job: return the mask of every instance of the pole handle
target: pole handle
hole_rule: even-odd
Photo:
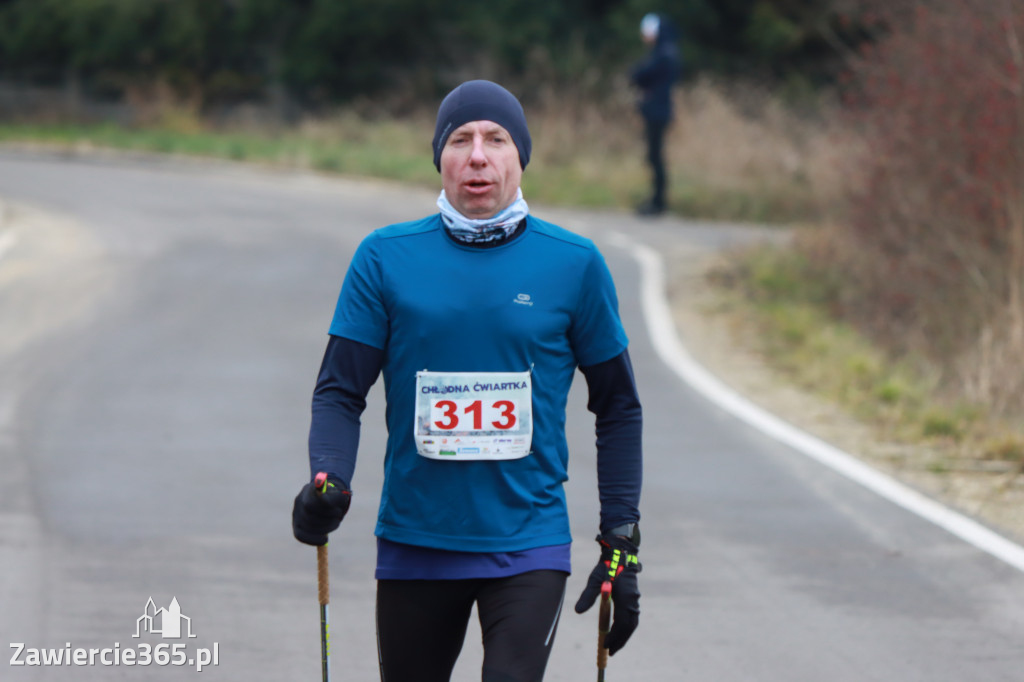
[[[329,571],[327,545],[317,546],[318,593],[319,603],[326,606],[329,602]],[[327,473],[323,472],[318,472],[314,479],[314,487],[318,495],[322,494],[326,491],[327,483]]]
[[[605,638],[610,628],[611,616],[611,595],[612,585],[611,581],[603,581],[601,589],[598,630],[598,650],[597,654],[598,682],[604,682],[604,671],[607,667],[608,651],[605,647]]]
[[[325,605],[329,604],[329,574],[327,546],[317,546],[317,563],[318,585],[318,600],[321,605]]]
[[[329,594],[329,570],[327,544],[317,546],[318,599],[320,606],[321,663],[322,675],[323,682],[329,682],[330,678],[329,647],[329,618],[328,614]],[[318,471],[314,479],[314,485],[317,495],[323,494],[327,487],[327,473]]]

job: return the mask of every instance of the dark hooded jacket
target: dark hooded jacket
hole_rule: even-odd
[[[670,20],[665,15],[659,15],[659,27],[657,39],[647,56],[632,69],[630,81],[641,90],[641,98],[638,105],[641,113],[645,118],[653,122],[668,122],[672,117],[671,88],[681,74],[681,59],[677,44],[677,33]]]

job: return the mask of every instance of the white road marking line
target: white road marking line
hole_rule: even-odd
[[[7,231],[0,232],[0,260],[17,244],[17,236],[13,231],[9,230]]]
[[[629,252],[640,266],[642,275],[641,292],[642,306],[650,337],[658,355],[681,379],[714,403],[778,441],[791,447],[899,506],[934,524],[1024,573],[1024,548],[969,518],[919,493],[843,451],[789,424],[745,399],[727,386],[696,362],[681,342],[676,331],[671,310],[665,294],[665,277],[662,259],[656,250],[635,243],[621,233],[612,233],[608,239],[612,244]]]

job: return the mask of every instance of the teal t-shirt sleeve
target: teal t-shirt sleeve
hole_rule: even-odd
[[[583,278],[576,311],[569,333],[570,341],[578,362],[582,366],[591,366],[611,359],[622,353],[629,344],[619,316],[617,295],[611,274],[601,253],[594,247]]]
[[[388,335],[388,315],[384,299],[383,281],[379,249],[380,243],[375,234],[370,234],[360,245],[353,257],[343,283],[329,331],[331,335],[342,337],[380,349],[385,348]]]

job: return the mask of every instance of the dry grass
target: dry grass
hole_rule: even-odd
[[[772,223],[804,223],[816,221],[830,201],[837,182],[834,158],[838,148],[818,116],[797,114],[776,98],[750,87],[724,86],[704,80],[676,90],[677,118],[667,137],[670,209],[689,217]],[[226,155],[234,159],[276,163],[421,183],[437,181],[430,160],[435,108],[365,100],[290,127],[263,123],[246,108],[212,121],[201,118],[197,102],[177,100],[169,89],[157,83],[150,88],[131,93],[136,123],[131,129],[58,123],[22,125],[0,127],[2,138],[46,140],[56,143],[87,140],[94,144],[174,153]],[[540,87],[524,98],[534,146],[530,170],[524,177],[524,192],[539,203],[627,208],[646,198],[651,183],[645,160],[642,122],[636,110],[633,92],[624,80],[602,86],[586,73],[572,87]]]
[[[710,82],[701,82],[679,94],[679,121],[669,149],[671,164],[682,172],[681,183],[700,182],[736,195],[763,196],[774,209],[773,213],[807,216],[813,222],[827,217],[843,186],[843,161],[856,141],[830,124],[834,105],[824,99],[814,113],[799,113],[771,94],[753,87],[728,91]]]
[[[676,91],[676,117],[666,139],[670,208],[691,217],[777,223],[809,223],[827,214],[842,186],[841,163],[853,142],[827,125],[829,104],[825,103],[814,114],[797,112],[775,96],[751,86],[728,88],[706,79]],[[571,203],[630,206],[646,196],[650,180],[644,157],[642,121],[635,109],[632,93],[624,82],[618,84],[595,105],[593,98],[566,92],[541,96],[527,112],[535,144],[533,165],[543,171],[544,181],[525,187],[548,201],[548,193],[570,192]]]

